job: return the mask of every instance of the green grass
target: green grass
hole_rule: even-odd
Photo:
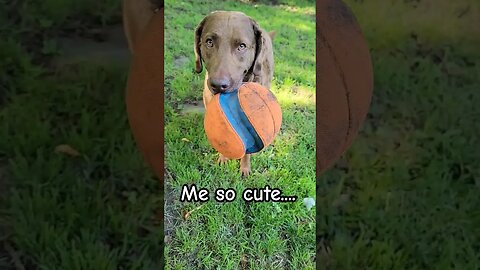
[[[167,1],[165,13],[165,29],[166,125],[165,129],[166,159],[168,198],[166,208],[166,234],[169,240],[165,246],[166,269],[244,269],[314,269],[315,245],[315,210],[308,211],[302,202],[304,197],[315,197],[315,20],[313,3],[295,12],[279,6],[264,6],[258,7],[233,1],[212,1],[206,5],[194,5],[193,1]],[[282,129],[272,145],[260,153],[252,156],[252,175],[241,180],[238,161],[231,161],[224,166],[216,165],[217,154],[207,141],[203,127],[203,114],[181,114],[182,104],[202,100],[204,74],[199,75],[193,74],[194,60],[193,50],[194,28],[212,10],[236,10],[244,12],[256,20],[267,31],[275,30],[277,34],[274,40],[275,71],[272,89],[278,99],[283,111]],[[293,203],[245,203],[241,197],[243,189],[267,186],[281,189],[285,195],[296,195],[300,199]],[[193,183],[210,191],[210,201],[206,203],[183,203],[179,201],[182,185]],[[218,188],[233,188],[238,196],[233,202],[219,203],[214,200],[214,191]],[[176,66],[174,60],[186,57],[190,60],[182,66]],[[181,214],[199,206],[185,221]]]
[[[231,187],[238,191],[248,187],[261,187],[268,183],[300,198],[313,196],[314,113],[312,95],[315,84],[309,69],[313,69],[314,53],[308,53],[314,41],[312,10],[308,1],[299,2],[298,7],[279,5],[259,8],[239,2],[215,2],[215,8],[244,10],[268,30],[276,30],[275,53],[277,64],[273,89],[284,109],[284,126],[274,145],[252,159],[253,175],[244,180],[239,178],[238,163],[232,162],[223,167],[214,166],[215,153],[205,140],[200,115],[180,115],[181,104],[201,99],[202,75],[193,75],[193,30],[198,22],[212,7],[205,1],[193,7],[192,2],[169,4],[176,9],[167,12],[166,39],[175,41],[166,43],[166,128],[168,182],[165,230],[167,234],[166,261],[171,269],[239,269],[243,261],[253,269],[312,269],[313,230],[317,230],[320,269],[478,269],[480,265],[480,201],[479,122],[480,114],[478,28],[479,1],[417,1],[348,0],[371,47],[375,76],[375,90],[369,115],[358,137],[339,163],[318,179],[319,207],[316,226],[313,222],[314,211],[307,212],[301,202],[284,204],[266,203],[246,204],[239,199],[229,203],[209,202],[193,212],[186,221],[181,219],[182,211],[194,209],[199,203],[179,203],[179,186],[190,182],[206,188]],[[0,269],[15,269],[14,262],[23,264],[26,269],[159,269],[164,217],[159,212],[163,199],[156,179],[146,167],[133,142],[126,119],[124,93],[127,70],[113,65],[82,64],[56,69],[49,61],[60,53],[56,45],[58,36],[93,36],[92,31],[121,21],[119,1],[1,1],[0,18],[0,201]],[[77,158],[55,153],[54,147],[67,143],[83,154]],[[189,58],[184,66],[172,65],[175,57]]]
[[[317,235],[320,239],[320,269],[478,269],[480,265],[480,214],[479,209],[480,169],[479,141],[480,126],[478,121],[480,96],[479,67],[478,28],[472,27],[474,21],[478,21],[478,1],[422,1],[417,8],[399,1],[373,1],[348,1],[362,26],[372,51],[375,76],[375,89],[369,116],[355,142],[345,156],[341,166],[329,171],[320,178],[317,188],[320,195],[317,229]],[[458,9],[453,7],[471,7],[464,17],[458,18]]]
[[[98,4],[93,1],[86,1],[81,4],[74,1],[47,1],[41,6],[34,1],[15,1],[20,6],[10,6],[6,4],[9,21],[4,13],[0,18],[8,23],[2,25],[2,35],[10,38],[0,40],[0,66],[2,70],[0,77],[1,108],[0,115],[0,198],[0,269],[13,269],[14,262],[22,265],[27,269],[158,269],[160,264],[158,259],[163,239],[161,225],[163,217],[158,214],[162,201],[158,183],[144,164],[132,139],[126,117],[124,97],[126,70],[115,66],[75,65],[56,69],[48,62],[54,54],[44,54],[41,49],[32,45],[47,42],[56,43],[58,36],[87,35],[90,27],[100,27],[113,23],[119,23],[120,7],[116,0]],[[83,155],[76,158],[54,152],[55,146],[68,143]],[[46,18],[51,21],[45,32],[39,32],[44,27],[38,23]],[[60,8],[65,5],[76,5],[78,9]],[[48,16],[39,11],[53,12]],[[108,20],[101,19],[108,15]]]

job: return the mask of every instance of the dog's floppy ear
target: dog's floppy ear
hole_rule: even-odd
[[[204,24],[206,20],[206,18],[204,18],[199,24],[196,29],[195,32],[194,46],[195,60],[195,72],[199,73],[201,72],[203,67],[202,64],[201,52],[200,48],[201,38],[203,27]]]
[[[252,72],[254,76],[258,76],[261,74],[262,64],[265,58],[265,50],[266,52],[265,43],[266,43],[264,35],[265,34],[259,26],[258,23],[254,20],[250,18],[255,35],[256,47],[255,55],[253,63],[250,69],[250,72]]]
[[[271,31],[267,33],[269,34],[269,35],[272,41],[273,41],[274,37],[275,37],[276,33],[275,31]]]

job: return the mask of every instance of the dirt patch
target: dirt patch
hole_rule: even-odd
[[[198,102],[196,103],[195,103],[191,102],[193,103],[187,103],[183,104],[180,106],[181,114],[188,114],[193,113],[200,114],[204,114],[205,110],[203,103]]]
[[[181,222],[182,218],[180,213],[175,205],[175,195],[173,190],[168,181],[165,182],[164,191],[165,196],[164,199],[164,244],[167,245],[171,242],[173,238],[172,236],[175,232],[175,228],[177,224]],[[166,171],[165,179],[170,179],[172,177],[168,171]]]
[[[240,2],[250,4],[256,4],[273,5],[277,5],[282,4],[282,1],[278,0],[240,0]]]
[[[183,56],[176,56],[174,59],[173,64],[174,62],[174,67],[178,68],[182,67],[190,61],[191,60],[187,57]]]
[[[58,39],[58,45],[61,55],[57,57],[53,60],[54,65],[58,66],[62,66],[86,61],[100,64],[111,63],[124,66],[128,66],[130,61],[131,55],[128,49],[127,43],[123,33],[123,29],[121,25],[115,25],[101,30],[90,38],[80,37],[70,37]]]

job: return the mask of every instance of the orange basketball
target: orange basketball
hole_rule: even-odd
[[[231,92],[218,94],[214,96],[207,106],[204,121],[204,125],[207,138],[211,145],[220,153],[226,157],[232,159],[240,159],[246,154],[252,154],[260,151],[272,143],[275,137],[280,130],[282,119],[282,114],[281,109],[273,93],[258,83],[249,82],[242,85],[238,90]]]
[[[373,91],[373,75],[372,64],[368,46],[357,21],[351,11],[342,1],[336,0],[317,1],[317,62],[317,153],[317,175],[319,175],[334,164],[352,143],[367,115]]]

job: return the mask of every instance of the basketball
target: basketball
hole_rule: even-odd
[[[208,104],[205,112],[204,125],[206,136],[213,148],[226,157],[232,159],[240,159],[246,154],[251,154],[259,152],[271,144],[280,130],[282,119],[282,114],[281,109],[273,93],[258,83],[249,82],[243,84],[238,90],[226,93],[216,94]]]
[[[352,143],[366,117],[370,104],[373,88],[373,70],[368,45],[363,35],[358,23],[348,7],[342,1],[334,0],[318,1],[317,8],[317,103],[317,176],[333,165]]]
[[[129,123],[133,137],[140,151],[148,165],[151,167],[159,178],[163,180],[164,162],[164,144],[163,140],[164,132],[163,118],[164,98],[164,92],[163,88],[164,84],[164,53],[163,49],[164,35],[163,24],[164,26],[164,10],[162,7],[159,12],[153,15],[144,32],[140,35],[138,40],[135,45],[135,52],[133,56],[131,67],[129,72],[126,90],[126,106]],[[162,185],[164,181],[159,181]]]

